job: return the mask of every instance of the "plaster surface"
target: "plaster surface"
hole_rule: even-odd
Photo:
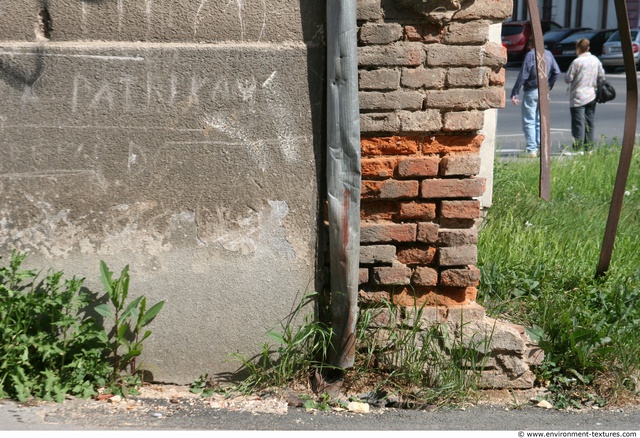
[[[229,353],[256,354],[267,339],[265,333],[284,319],[303,295],[316,289],[318,217],[318,178],[322,145],[320,132],[324,62],[322,46],[313,44],[314,27],[302,29],[301,22],[313,24],[316,7],[311,2],[280,0],[218,2],[208,1],[47,1],[20,1],[0,1],[3,23],[13,23],[0,31],[0,187],[0,255],[7,257],[13,249],[29,252],[29,267],[62,269],[69,275],[85,276],[88,289],[100,293],[99,260],[104,260],[117,275],[125,264],[130,264],[132,297],[143,294],[152,302],[165,299],[166,305],[151,327],[153,334],[146,342],[143,360],[157,382],[189,383],[202,374],[234,371],[240,365],[229,361]],[[45,5],[51,14],[50,39],[38,35],[36,12]]]

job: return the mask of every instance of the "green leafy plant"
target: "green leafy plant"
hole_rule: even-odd
[[[139,372],[141,368],[137,361],[143,350],[143,343],[151,334],[150,330],[143,330],[156,316],[164,306],[164,301],[160,301],[147,309],[146,297],[140,296],[127,303],[130,279],[128,265],[123,268],[119,277],[115,279],[104,261],[100,262],[101,279],[111,305],[103,304],[95,307],[95,311],[113,322],[113,328],[109,336],[109,345],[113,365],[111,377],[111,383],[126,395],[131,388],[140,383]]]
[[[20,269],[26,255],[14,252],[8,266],[0,267],[0,364],[0,398],[9,397],[24,401],[32,397],[61,402],[67,394],[87,397],[96,394],[96,388],[107,383],[110,371],[106,361],[107,339],[105,332],[83,311],[89,306],[90,298],[83,288],[83,279],[74,277],[64,280],[62,271],[49,271],[42,280],[34,270]]]
[[[215,393],[221,391],[216,381],[207,374],[205,374],[200,376],[191,384],[189,389],[192,393],[201,395],[203,397],[209,397]]]

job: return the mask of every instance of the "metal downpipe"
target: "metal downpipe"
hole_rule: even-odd
[[[331,314],[333,333],[329,361],[332,366],[343,369],[353,366],[355,355],[355,329],[357,314],[360,230],[360,197],[361,193],[360,138],[357,49],[356,0],[327,0],[326,10],[327,16],[327,178],[331,283]]]

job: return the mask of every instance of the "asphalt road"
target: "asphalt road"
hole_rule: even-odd
[[[463,408],[410,410],[406,409],[372,408],[369,413],[307,411],[302,408],[290,408],[278,413],[261,411],[259,404],[243,410],[213,408],[204,400],[182,398],[171,402],[159,399],[139,399],[126,406],[88,400],[69,400],[59,405],[51,403],[34,406],[22,406],[12,401],[0,400],[0,435],[6,437],[11,430],[16,434],[23,431],[116,430],[179,430],[198,431],[207,430],[230,431],[319,431],[323,430],[346,431],[385,431],[392,430],[415,431],[514,431],[513,438],[517,431],[577,431],[584,432],[607,431],[635,431],[640,435],[640,407],[599,408],[585,408],[578,411],[547,409],[531,406],[518,406],[511,404],[484,404]]]
[[[501,156],[515,155],[525,152],[525,143],[522,131],[521,112],[520,107],[513,104],[510,99],[510,94],[517,77],[520,67],[520,63],[511,63],[506,65],[506,106],[498,111],[496,138],[496,155]],[[617,138],[620,144],[622,142],[626,100],[626,81],[624,71],[620,69],[614,73],[605,75],[613,85],[617,95],[614,101],[596,105],[595,138],[607,140]],[[569,99],[567,85],[564,81],[564,74],[562,72],[550,94],[550,120],[552,156],[559,154],[571,144],[572,140],[570,126]],[[637,124],[640,126],[640,113]]]

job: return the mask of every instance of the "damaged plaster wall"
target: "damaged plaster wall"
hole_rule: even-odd
[[[69,0],[0,0],[0,146],[4,154],[0,164],[0,255],[6,258],[15,249],[29,252],[28,265],[41,269],[53,268],[86,277],[89,289],[100,293],[99,260],[104,260],[116,274],[128,263],[132,271],[132,294],[145,294],[151,302],[166,300],[164,309],[153,324],[143,359],[157,381],[187,383],[202,374],[234,371],[239,365],[228,361],[230,352],[255,353],[265,340],[265,332],[278,324],[304,294],[316,288],[318,181],[322,100],[324,3],[310,0],[237,0],[221,2],[210,0],[81,1]]]

